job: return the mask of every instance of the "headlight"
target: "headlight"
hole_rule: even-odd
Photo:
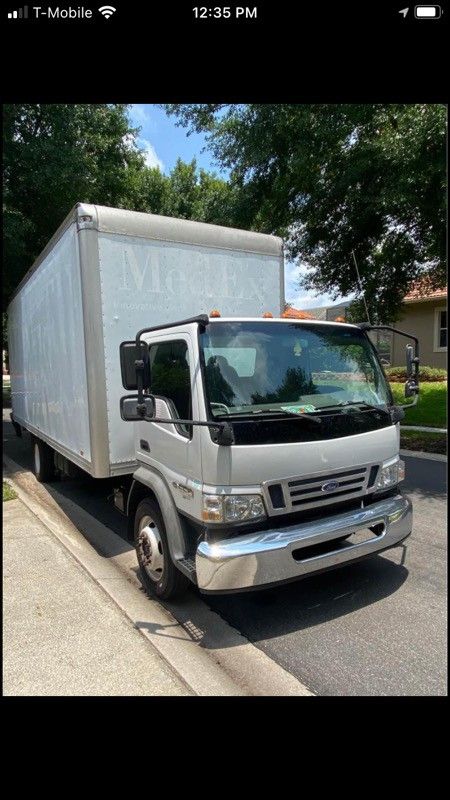
[[[202,516],[203,520],[210,522],[241,522],[259,519],[266,516],[264,504],[261,495],[246,495],[242,494],[230,495],[219,495],[203,494],[203,507]]]
[[[398,456],[383,464],[379,474],[376,486],[377,491],[383,490],[392,487],[405,478],[405,463]]]

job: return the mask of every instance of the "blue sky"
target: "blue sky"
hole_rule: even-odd
[[[169,174],[179,157],[184,161],[190,161],[195,158],[199,167],[226,177],[227,173],[220,170],[205,147],[205,136],[194,133],[187,137],[186,129],[177,126],[174,117],[167,116],[164,110],[156,105],[148,104],[133,104],[130,108],[129,114],[132,125],[140,128],[138,144],[145,154],[147,164],[152,167],[158,166],[163,173]],[[305,309],[324,306],[339,302],[342,298],[333,299],[328,295],[316,295],[298,287],[299,278],[305,271],[305,267],[285,261],[285,288],[286,300],[299,309]]]
[[[206,143],[203,135],[194,133],[188,136],[185,128],[177,127],[174,117],[170,117],[159,106],[151,105],[133,104],[130,110],[130,118],[133,125],[141,128],[138,144],[146,153],[146,159],[149,166],[159,166],[162,171],[167,174],[173,169],[179,157],[184,161],[190,161],[195,157],[198,166],[210,171],[214,171],[218,174],[223,174],[217,165],[213,164],[211,156],[208,152],[201,153]]]

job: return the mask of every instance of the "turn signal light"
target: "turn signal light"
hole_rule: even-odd
[[[220,318],[221,316],[220,310],[214,309],[210,312],[209,317],[212,318]]]
[[[262,318],[273,318],[273,314],[270,312],[264,312],[262,316],[264,317]]]

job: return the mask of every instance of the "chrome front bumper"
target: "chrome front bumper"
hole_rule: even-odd
[[[210,543],[204,541],[199,544],[196,555],[196,570],[198,586],[204,592],[218,592],[237,591],[291,580],[322,570],[333,568],[397,545],[412,532],[412,506],[408,498],[398,494],[365,508],[342,513],[316,520],[274,530],[258,532]],[[378,532],[368,540],[354,544],[344,542],[334,545],[331,540],[377,526]],[[330,540],[330,550],[317,555],[301,557],[301,549],[323,544]]]

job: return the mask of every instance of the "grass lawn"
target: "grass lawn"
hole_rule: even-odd
[[[3,501],[7,501],[9,500],[16,499],[17,495],[11,487],[7,482],[3,481]]]
[[[401,429],[400,442],[401,449],[443,454],[447,454],[447,435],[431,432],[405,431]]]
[[[446,410],[447,402],[447,382],[430,382],[420,384],[420,391],[417,405],[413,408],[406,411],[403,424],[408,425],[421,425],[426,426],[447,428],[447,422]],[[411,401],[404,396],[404,384],[398,383],[390,383],[395,402],[402,405]]]

